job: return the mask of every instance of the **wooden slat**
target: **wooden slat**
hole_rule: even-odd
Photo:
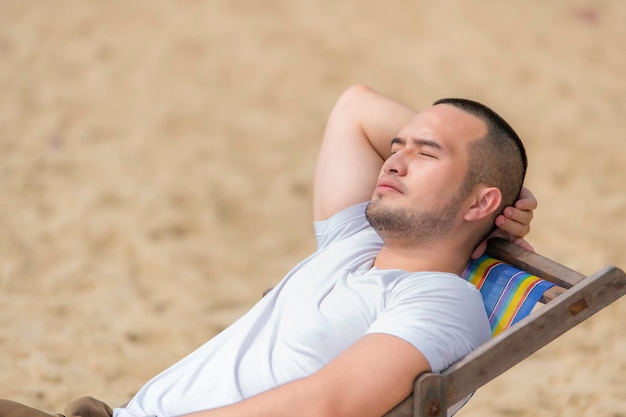
[[[414,396],[413,406],[414,416],[437,417],[447,417],[448,402],[446,394],[446,385],[443,375],[429,373],[428,378],[417,378],[414,386],[414,390],[424,395]]]
[[[442,373],[446,378],[449,404],[453,404],[513,366],[581,322],[585,320],[626,293],[626,274],[617,267],[608,267],[584,280],[552,302],[538,310],[474,351]]]
[[[455,404],[474,391],[512,367],[567,331],[626,294],[626,274],[620,269],[613,266],[609,266],[589,277],[547,305],[536,311],[439,374],[428,373],[420,376],[419,380],[444,377],[448,404]],[[418,401],[421,405],[438,398],[439,394],[433,396],[429,393],[417,391],[384,416],[386,417],[425,417],[429,416],[418,409],[411,411],[413,402]],[[414,399],[415,395],[423,398]]]
[[[540,303],[546,304],[551,301],[555,299],[559,296],[567,291],[568,290],[564,288],[559,286],[554,286],[545,291],[541,298],[539,300]]]
[[[416,382],[429,385],[434,377],[437,385],[444,378],[447,404],[455,404],[477,389],[498,376],[578,324],[626,294],[626,275],[622,269],[610,266],[588,277],[549,259],[501,239],[492,239],[488,247],[487,254],[554,283],[558,286],[547,291],[542,302],[550,302],[515,325],[477,349],[439,374],[428,373],[421,375]],[[423,409],[413,408],[414,404],[426,404],[430,401],[437,400],[441,395],[416,389],[416,399],[412,394],[384,417],[403,417],[428,416]]]
[[[527,272],[552,282],[563,288],[569,288],[576,284],[586,277],[582,274],[536,253],[528,251],[521,247],[505,240],[499,239],[490,239],[487,250],[487,254],[526,271]]]

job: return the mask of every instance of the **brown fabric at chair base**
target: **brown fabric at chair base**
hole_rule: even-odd
[[[86,397],[82,397],[69,403],[64,410],[67,417],[112,417],[112,408],[100,400],[88,396]]]
[[[90,417],[112,417],[112,409],[105,403],[92,397],[82,397],[71,402],[65,409],[65,415],[61,414],[50,414],[16,402],[8,400],[0,399],[0,417]]]
[[[62,417],[62,414],[50,414],[16,402],[8,400],[0,399],[0,417]]]

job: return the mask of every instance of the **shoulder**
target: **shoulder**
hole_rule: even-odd
[[[457,275],[438,272],[422,272],[420,273],[406,273],[398,277],[397,281],[386,297],[385,307],[378,320],[370,327],[370,332],[383,332],[395,335],[407,341],[417,348],[428,359],[432,369],[436,373],[467,354],[490,338],[490,328],[480,292],[472,285]]]
[[[366,219],[365,212],[368,202],[364,202],[347,208],[342,210],[325,220],[314,222],[314,226],[318,249],[323,249],[331,244],[345,239],[365,230],[372,230],[373,234],[377,236]]]
[[[475,286],[455,274],[440,272],[421,272],[419,273],[407,273],[400,278],[394,286],[387,299],[389,308],[399,305],[408,305],[418,311],[441,312],[446,316],[471,317],[470,320],[477,318],[486,318],[482,296]]]
[[[453,299],[464,302],[461,303],[473,305],[478,304],[483,305],[480,293],[475,286],[470,283],[456,274],[436,271],[426,271],[424,272],[403,272],[397,273],[396,283],[391,294],[391,299],[401,301],[399,300],[419,301],[417,300],[427,301],[429,296],[436,296],[435,301],[440,302],[444,302],[449,299]]]

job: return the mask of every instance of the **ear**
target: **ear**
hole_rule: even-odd
[[[496,187],[490,187],[482,186],[472,196],[473,199],[471,207],[465,212],[464,219],[467,221],[474,221],[486,218],[493,214],[499,207],[501,203],[502,197],[501,191]]]

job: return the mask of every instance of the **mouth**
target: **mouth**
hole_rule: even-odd
[[[381,177],[377,183],[376,188],[376,192],[394,192],[403,194],[403,191],[401,185],[390,177]]]

